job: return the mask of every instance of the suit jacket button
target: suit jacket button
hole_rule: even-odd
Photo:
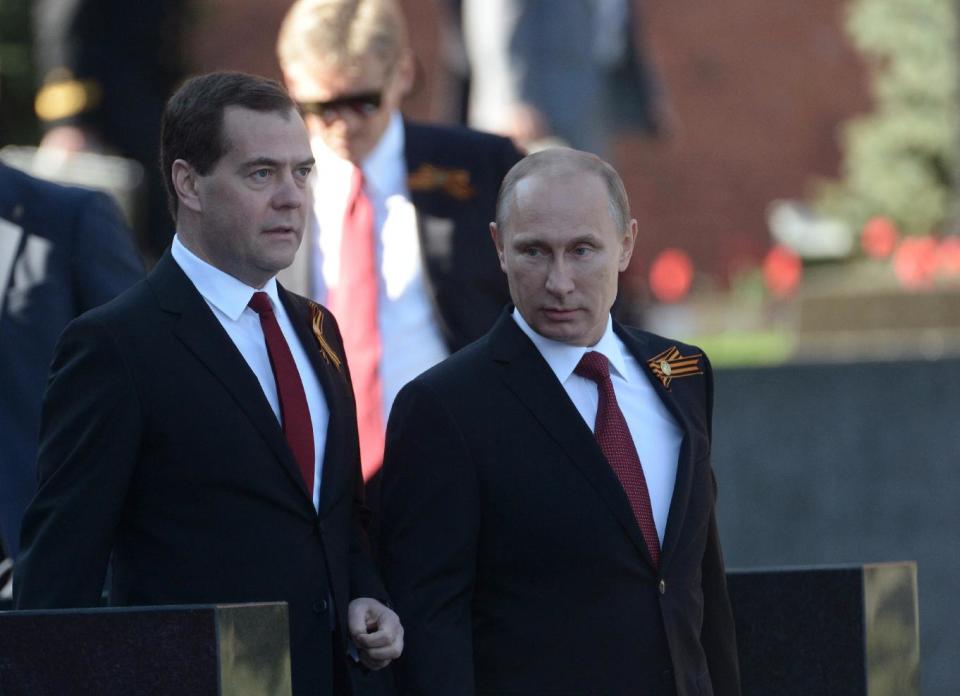
[[[328,601],[325,599],[316,600],[313,604],[313,609],[317,614],[321,614],[325,613],[328,609]]]
[[[661,595],[665,595],[666,591],[666,583],[664,579],[659,580],[658,588],[659,592]]]

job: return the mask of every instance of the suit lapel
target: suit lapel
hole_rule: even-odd
[[[12,282],[13,270],[20,249],[24,234],[23,227],[0,217],[0,317],[2,317],[6,303],[5,304],[6,293]]]
[[[340,344],[329,327],[327,311],[318,305],[288,292],[280,287],[280,296],[323,390],[329,416],[320,494],[319,513],[321,517],[333,499],[334,493],[341,488],[337,484],[337,478],[350,468],[336,465],[346,457],[345,449],[349,444],[348,439],[350,422],[349,416],[355,408],[350,400],[343,363],[338,367],[322,352],[317,338],[313,332],[314,321],[313,312],[319,312],[319,328],[329,347],[342,359]]]
[[[23,213],[22,207],[17,211],[16,202],[22,194],[18,179],[13,170],[0,163],[0,318],[4,313],[6,293],[12,282],[13,268],[20,253],[25,232],[23,227],[21,218]]]
[[[633,543],[652,566],[652,560],[632,511],[629,501],[616,475],[604,457],[589,427],[585,423],[547,363],[508,313],[503,313],[490,334],[494,360],[503,364],[503,378],[506,385],[534,416],[553,440],[565,451],[569,459],[605,503]]]
[[[679,454],[673,496],[671,500],[661,553],[661,567],[667,567],[679,540],[686,514],[692,487],[694,456],[691,437],[692,427],[687,411],[678,401],[674,393],[665,387],[648,367],[647,362],[663,349],[659,346],[655,347],[639,340],[615,321],[614,327],[617,334],[639,363],[641,371],[651,383],[659,397],[684,433]]]
[[[278,421],[254,373],[199,293],[167,251],[148,278],[162,309],[176,316],[172,331],[200,361],[220,382],[271,448],[280,464],[308,499],[308,493]]]

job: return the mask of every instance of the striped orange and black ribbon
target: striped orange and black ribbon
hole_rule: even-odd
[[[671,381],[676,378],[691,376],[704,373],[700,364],[701,353],[688,356],[682,356],[675,345],[647,361],[648,366],[665,387],[669,388]]]

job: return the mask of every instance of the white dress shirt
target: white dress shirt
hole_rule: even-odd
[[[381,140],[362,165],[367,193],[374,207],[377,265],[379,269],[378,322],[382,345],[380,376],[382,386],[384,424],[397,393],[408,381],[449,356],[424,280],[416,210],[411,200],[407,183],[403,122],[399,113],[395,111]],[[339,279],[342,227],[349,195],[353,165],[337,156],[318,137],[311,143],[317,161],[314,188],[314,216],[308,227],[307,243],[311,243],[311,294],[317,301],[326,303],[328,289],[336,289]]]
[[[606,356],[610,364],[610,375],[617,401],[626,421],[643,469],[657,532],[662,545],[675,484],[678,461],[683,432],[656,392],[655,388],[643,373],[639,363],[613,331],[612,319],[608,319],[605,333],[594,346],[586,347],[570,345],[543,337],[528,325],[518,310],[514,309],[512,316],[520,328],[532,341],[556,376],[587,425],[594,431],[599,399],[597,384],[591,380],[577,375],[574,371],[583,355],[589,351],[597,351]]]
[[[201,259],[184,246],[177,235],[173,240],[171,252],[174,259],[200,293],[257,378],[268,401],[279,422],[281,418],[278,391],[259,317],[248,305],[253,293],[258,291]],[[279,297],[275,278],[271,278],[261,290],[269,296],[278,323],[291,351],[302,381],[313,426],[315,456],[313,498],[314,507],[318,509],[329,414],[322,387]]]

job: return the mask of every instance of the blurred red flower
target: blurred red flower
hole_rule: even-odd
[[[787,247],[782,245],[775,245],[767,254],[762,265],[762,272],[764,283],[770,292],[777,297],[787,297],[793,294],[799,285],[803,274],[802,262],[798,255]]]
[[[889,218],[881,217],[874,217],[867,221],[861,232],[861,247],[866,254],[874,258],[886,258],[893,252],[899,235],[896,226]]]
[[[939,248],[937,252],[939,273],[948,277],[955,277],[960,276],[960,237],[956,236],[949,236],[940,241]]]
[[[921,236],[907,237],[900,242],[893,254],[893,269],[896,276],[903,287],[910,289],[918,289],[931,287],[938,264],[937,257],[938,243],[931,235]]]
[[[694,266],[688,254],[682,250],[674,248],[669,248],[660,252],[654,260],[651,266],[649,280],[651,290],[656,299],[665,303],[672,303],[680,301],[689,293],[692,283],[694,271]]]

